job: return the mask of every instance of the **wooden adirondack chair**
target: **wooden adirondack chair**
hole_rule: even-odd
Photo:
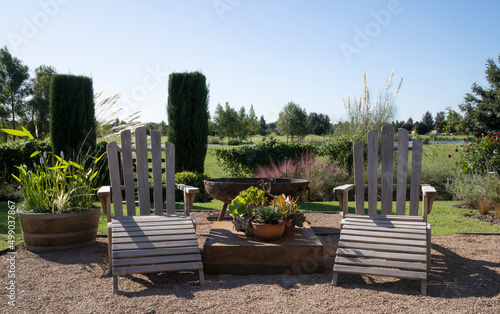
[[[161,148],[161,134],[157,131],[151,131],[151,148],[148,149],[146,128],[138,128],[135,132],[135,146],[132,146],[131,131],[121,132],[121,149],[115,141],[108,144],[107,149],[111,186],[104,186],[97,192],[103,208],[107,215],[108,227],[108,248],[110,271],[113,276],[113,294],[118,290],[118,276],[130,274],[187,270],[199,270],[200,285],[204,283],[204,277],[201,253],[197,240],[194,220],[189,216],[198,188],[182,185],[175,185],[175,147],[171,142],[165,142],[165,147]],[[185,214],[175,214],[175,187],[183,189]],[[163,193],[166,189],[167,215],[163,215]],[[153,192],[154,215],[151,215],[151,188]],[[136,215],[136,197],[137,193],[140,215]],[[111,211],[111,194],[113,199],[114,217]],[[123,209],[122,203],[126,203],[126,213]],[[165,176],[164,185],[162,178],[163,174]],[[151,151],[151,157],[147,156]]]
[[[344,273],[389,276],[401,278],[421,280],[421,293],[426,296],[427,273],[430,269],[431,257],[431,227],[427,222],[427,216],[431,211],[436,192],[430,185],[420,185],[420,177],[422,157],[422,143],[418,140],[413,140],[411,159],[411,185],[409,194],[409,209],[406,208],[409,134],[407,130],[398,130],[396,211],[394,216],[392,202],[394,189],[393,180],[394,130],[392,125],[382,126],[381,145],[381,214],[377,214],[378,180],[377,176],[378,164],[378,131],[374,130],[368,132],[367,145],[367,182],[368,208],[365,212],[364,146],[362,141],[353,144],[354,164],[354,184],[343,185],[334,189],[343,212],[340,237],[334,265],[332,285],[337,285],[338,273]],[[355,214],[348,213],[348,192],[355,188]],[[419,217],[419,194],[421,190],[423,197],[422,215]]]

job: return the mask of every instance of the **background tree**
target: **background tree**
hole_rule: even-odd
[[[1,103],[4,108],[3,112],[8,111],[11,118],[11,127],[16,130],[16,117],[23,115],[24,111],[23,104],[24,98],[28,95],[29,91],[28,81],[29,77],[29,71],[28,66],[22,64],[22,63],[19,59],[12,56],[6,47],[0,49],[0,71],[2,74],[2,88],[1,92],[2,96],[0,99]]]
[[[461,133],[464,131],[463,124],[463,117],[458,113],[450,107],[445,108],[448,110],[447,115],[446,113],[446,118],[443,122],[443,130],[447,133],[453,134],[457,133]]]
[[[433,130],[434,126],[434,120],[431,113],[428,111],[423,115],[422,120],[422,121],[417,124],[416,127],[418,134],[424,134],[428,133]]]
[[[259,129],[258,134],[262,136],[265,136],[267,133],[267,127],[266,122],[263,115],[260,117],[259,124]]]
[[[442,133],[444,125],[443,125],[445,118],[445,113],[442,111],[441,111],[436,114],[435,123],[435,128],[438,133]]]
[[[486,78],[488,82],[488,87],[484,88],[476,83],[472,84],[472,93],[467,93],[464,99],[464,103],[459,105],[460,110],[464,112],[471,125],[476,128],[476,131],[500,130],[500,69],[493,59],[488,59],[486,66]],[[500,63],[500,54],[498,60]]]
[[[94,153],[96,145],[96,125],[94,99],[92,79],[82,76],[54,74],[51,78],[49,108],[50,106],[50,135],[53,154],[58,155],[63,151],[65,157],[72,160],[76,159],[80,154]]]
[[[251,105],[248,115],[248,124],[249,130],[251,135],[254,135],[258,133],[259,129],[259,122],[254,110],[253,105]]]
[[[199,72],[185,72],[183,73],[173,73],[169,75],[168,96],[167,112],[168,118],[168,138],[176,147],[176,172],[187,171],[204,173],[204,163],[207,150],[208,129],[209,111],[208,113],[209,92],[205,76]]]
[[[217,132],[220,138],[227,137],[229,141],[230,137],[237,137],[238,119],[238,113],[234,109],[230,107],[227,101],[224,108],[219,104],[217,105],[214,118],[215,123],[217,126]]]
[[[320,114],[315,113],[317,112],[313,112],[309,114],[307,122],[308,124],[308,132],[312,134],[319,135],[324,135],[329,133],[331,129],[331,126],[330,119],[328,115]]]
[[[279,114],[279,118],[277,122],[277,128],[281,134],[286,134],[288,139],[289,136],[293,142],[294,137],[304,137],[307,133],[307,115],[306,110],[301,108],[299,105],[292,102],[289,102]]]
[[[35,69],[35,77],[31,79],[30,84],[32,94],[32,98],[27,103],[27,110],[30,120],[27,129],[35,133],[37,136],[49,133],[49,122],[50,118],[49,101],[50,82],[52,75],[56,74],[56,70],[51,66],[42,65]]]

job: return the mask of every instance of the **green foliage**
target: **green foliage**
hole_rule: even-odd
[[[478,209],[483,214],[487,214],[492,209],[499,206],[500,202],[500,176],[496,173],[493,173],[484,175],[470,174],[460,174],[446,186],[453,195],[455,200],[463,201],[464,203]]]
[[[314,144],[291,143],[287,143],[276,140],[271,140],[265,142],[259,143],[254,146],[242,146],[235,148],[217,148],[214,150],[219,166],[231,177],[246,177],[250,173],[255,172],[258,166],[268,165],[271,160],[277,164],[285,160],[285,158],[296,158],[310,151],[314,154],[319,154],[319,148]]]
[[[30,120],[28,130],[33,133],[38,137],[49,133],[50,125],[49,127],[50,118],[49,103],[50,83],[52,75],[57,74],[54,67],[42,65],[35,69],[35,77],[31,79],[30,85],[31,83],[33,97],[26,103],[28,113]]]
[[[454,150],[459,153],[458,165],[458,169],[464,173],[485,174],[492,171],[500,174],[500,142],[499,140],[500,132],[496,133],[487,131],[486,133],[477,133],[475,141],[468,142],[464,137],[464,144]]]
[[[196,194],[194,202],[210,202],[210,200],[207,196],[204,185],[204,180],[208,179],[208,177],[202,173],[183,171],[184,172],[179,172],[175,174],[175,180],[176,184],[183,184],[199,188],[200,192]],[[175,195],[176,201],[183,201],[183,191],[176,189]]]
[[[458,107],[466,113],[466,117],[468,121],[468,127],[483,132],[487,130],[500,130],[500,119],[498,118],[500,115],[500,67],[495,63],[493,59],[488,59],[486,66],[486,77],[489,86],[487,88],[480,86],[475,82],[472,86],[472,92],[465,95],[464,102]],[[500,63],[500,54],[498,60]]]
[[[277,122],[277,127],[280,133],[287,135],[287,140],[290,135],[292,142],[294,139],[294,137],[302,137],[306,135],[308,131],[307,124],[307,115],[306,110],[301,108],[299,105],[292,102],[289,102],[279,114],[279,118]]]
[[[52,149],[48,141],[32,140],[25,140],[23,141],[18,141],[5,143],[0,145],[0,178],[2,182],[13,182],[16,180],[10,175],[17,172],[16,165],[26,165],[28,170],[34,170],[33,160],[30,156],[36,151],[51,151]]]
[[[452,200],[453,196],[447,188],[447,181],[455,176],[456,173],[455,168],[455,162],[448,157],[449,151],[453,145],[451,144],[435,144],[433,145],[424,146],[423,153],[423,157],[421,175],[421,182],[424,184],[429,184],[436,189],[437,193],[436,200]]]
[[[277,209],[281,214],[282,218],[285,222],[289,220],[292,220],[292,225],[302,227],[306,219],[304,213],[300,209],[300,205],[296,204],[297,200],[284,195],[280,195],[271,201],[271,205]]]
[[[238,146],[240,143],[241,142],[237,139],[229,139],[228,141],[228,145],[231,146]]]
[[[320,135],[324,135],[329,133],[331,128],[331,125],[329,115],[319,114],[313,112],[309,114],[307,122],[308,124],[308,132],[311,134]]]
[[[339,167],[344,170],[351,174],[353,166],[353,152],[352,147],[354,143],[363,139],[361,133],[356,135],[347,135],[337,138],[332,136],[326,140],[323,146],[322,145],[323,155],[329,159],[330,163],[338,163]]]
[[[282,219],[282,215],[281,213],[276,207],[272,206],[264,206],[255,209],[253,221],[256,223],[269,224],[278,224],[283,222]]]
[[[188,171],[204,173],[204,162],[207,150],[208,126],[209,115],[208,106],[209,93],[205,76],[199,72],[183,73],[172,73],[169,77],[167,110],[168,118],[168,139],[176,146],[176,172]]]
[[[65,75],[57,74],[51,76],[50,95],[50,134],[53,154],[57,155],[62,151],[67,158],[71,160],[75,159],[82,154],[86,154],[95,150],[96,144],[96,129],[93,88],[92,85],[92,79],[83,76]]]

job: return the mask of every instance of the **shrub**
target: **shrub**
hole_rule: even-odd
[[[316,158],[311,152],[307,152],[299,158],[287,159],[277,164],[271,160],[271,165],[267,166],[259,166],[253,176],[257,177],[274,178],[294,178],[305,179],[309,181],[310,196],[310,200],[315,201],[329,201],[333,199],[332,190],[337,184],[346,179],[346,175],[337,167],[338,163],[329,164],[327,160]]]
[[[362,135],[348,135],[337,138],[331,137],[327,139],[322,147],[322,154],[328,158],[331,164],[338,163],[339,167],[351,174],[353,166],[353,152],[352,147],[355,142],[362,140]]]
[[[175,167],[177,172],[183,171],[204,172],[204,162],[207,150],[208,126],[209,115],[208,108],[208,89],[205,76],[198,72],[186,73],[173,73],[169,75],[167,112],[168,116],[168,138],[176,147]]]
[[[73,160],[80,154],[84,155],[95,150],[96,144],[96,129],[94,99],[92,84],[92,79],[83,76],[65,75],[53,75],[51,78],[50,91],[50,135],[52,147],[52,152],[54,156],[59,155],[62,150],[67,159]]]
[[[481,214],[485,214],[500,204],[500,176],[495,173],[485,175],[471,174],[461,174],[447,184],[448,189],[453,195],[456,200],[462,201],[466,204],[479,210]]]
[[[28,170],[33,170],[34,168],[33,163],[34,159],[30,157],[35,151],[46,151],[50,152],[52,150],[51,145],[46,141],[33,140],[29,141],[20,141],[10,142],[0,145],[0,181],[7,182],[18,182],[10,175],[19,172],[15,166],[26,165]]]
[[[276,140],[272,140],[261,143],[259,143],[254,146],[242,146],[235,148],[220,148],[213,150],[219,166],[232,177],[246,177],[248,174],[256,171],[257,167],[269,165],[271,161],[278,163],[282,162],[287,158],[297,158],[308,151],[312,152],[315,155],[319,154],[319,150],[316,144],[288,143]]]
[[[205,190],[203,181],[209,178],[205,175],[200,173],[196,173],[186,171],[175,173],[175,180],[176,184],[184,184],[196,187],[200,189],[200,192],[196,194],[194,202],[210,202],[210,201]],[[176,189],[176,201],[183,201],[183,192]]]
[[[228,145],[233,146],[238,146],[240,143],[241,142],[237,139],[229,139],[228,141]]]
[[[481,133],[477,132],[475,140],[469,141],[464,137],[464,143],[455,149],[455,153],[459,153],[457,165],[460,171],[466,173],[485,174],[492,171],[500,174],[500,144],[499,140],[500,132],[491,132]]]

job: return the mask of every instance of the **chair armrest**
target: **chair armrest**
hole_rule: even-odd
[[[97,194],[101,203],[103,212],[107,215],[107,221],[110,222],[111,220],[111,187],[109,186],[103,186],[98,190]]]
[[[423,198],[423,213],[424,217],[431,212],[432,208],[433,202],[437,194],[436,189],[431,186],[428,184],[422,184],[421,187]]]
[[[342,210],[344,218],[347,215],[348,211],[348,192],[353,189],[354,189],[355,185],[353,184],[348,184],[337,187],[334,188],[334,191],[339,201],[339,205]]]
[[[199,188],[194,187],[183,184],[176,184],[175,187],[183,191],[184,197],[184,207],[185,213],[188,217],[189,216],[193,205],[195,196],[199,192]]]

